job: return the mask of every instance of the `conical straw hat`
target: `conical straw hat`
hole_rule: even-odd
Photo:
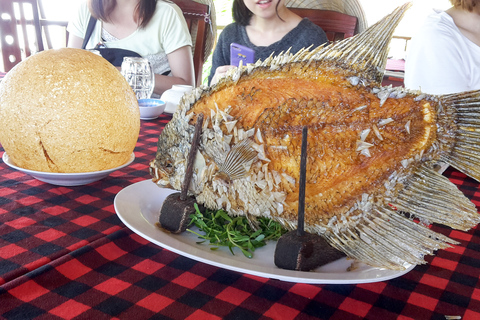
[[[286,7],[316,9],[337,11],[343,13],[357,17],[358,21],[358,33],[362,32],[368,27],[366,17],[362,7],[359,0],[286,0]]]

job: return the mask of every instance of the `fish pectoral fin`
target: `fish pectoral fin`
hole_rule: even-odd
[[[224,162],[219,168],[219,174],[221,173],[223,177],[228,176],[229,180],[239,179],[245,177],[253,161],[257,157],[257,153],[252,146],[253,145],[253,141],[249,139],[246,139],[233,146],[227,155]]]

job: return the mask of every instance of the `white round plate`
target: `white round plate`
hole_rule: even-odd
[[[187,231],[180,234],[174,234],[163,232],[155,225],[158,221],[160,209],[166,197],[170,194],[179,191],[159,187],[150,180],[145,180],[131,185],[121,190],[114,199],[114,206],[117,214],[127,227],[137,234],[153,243],[186,257],[205,263],[230,270],[262,277],[300,283],[331,284],[350,284],[367,283],[383,281],[398,277],[413,269],[415,265],[407,265],[405,270],[398,271],[372,267],[361,263],[356,263],[353,271],[346,271],[352,264],[352,260],[343,258],[309,272],[286,270],[276,267],[274,263],[274,254],[276,242],[272,241],[268,242],[266,246],[256,249],[253,258],[248,259],[239,251],[234,250],[235,256],[225,247],[210,251],[211,246],[207,244],[196,244],[200,239],[192,233]]]
[[[132,153],[129,160],[124,164],[118,167],[106,170],[90,172],[80,173],[58,173],[35,171],[22,168],[15,165],[10,159],[6,152],[5,152],[2,157],[3,162],[12,168],[16,169],[30,175],[35,178],[41,181],[55,185],[66,186],[76,186],[88,184],[102,179],[109,175],[111,173],[122,168],[127,166],[133,162],[135,158],[134,152]]]

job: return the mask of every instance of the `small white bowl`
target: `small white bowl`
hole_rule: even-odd
[[[194,86],[184,85],[173,85],[172,88],[165,91],[160,98],[161,100],[165,101],[166,104],[165,113],[172,114],[177,110],[179,103],[184,94],[193,90],[194,90]]]
[[[164,101],[159,99],[140,99],[138,101],[140,112],[140,119],[145,120],[150,120],[155,119],[164,112],[166,105]]]

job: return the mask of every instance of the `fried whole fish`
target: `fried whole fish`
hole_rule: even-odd
[[[252,218],[263,216],[279,221],[289,229],[296,229],[301,137],[302,126],[309,126],[305,219],[305,231],[322,235],[330,244],[350,257],[373,266],[402,270],[409,264],[425,264],[424,256],[456,242],[429,229],[428,224],[438,223],[466,231],[480,222],[476,207],[446,178],[432,169],[436,163],[444,162],[480,181],[480,91],[442,96],[432,96],[399,88],[381,87],[388,46],[394,30],[410,4],[405,4],[363,33],[328,46],[303,51],[293,56],[287,52],[255,64],[237,68],[213,87],[202,87],[183,97],[180,107],[159,137],[157,154],[150,167],[154,182],[163,187],[181,189],[196,117],[201,113],[206,115],[189,193],[200,203],[211,209],[224,209],[233,215],[245,215]]]

